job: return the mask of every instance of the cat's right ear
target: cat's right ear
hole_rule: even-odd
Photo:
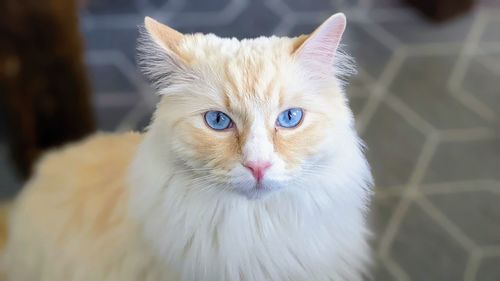
[[[313,33],[306,37],[304,36],[297,38],[297,43],[292,53],[296,59],[320,78],[330,77],[334,74],[340,76],[351,73],[352,65],[351,67],[349,57],[338,50],[341,39],[346,27],[346,16],[340,12],[330,17],[317,28]]]
[[[160,23],[157,21],[149,17],[145,17],[145,28],[148,33],[153,41],[160,46],[166,50],[164,51],[176,53],[177,48],[182,40],[184,35],[176,30],[165,25]]]
[[[189,80],[195,77],[187,62],[182,56],[178,48],[185,36],[181,33],[151,18],[146,16],[144,26],[139,41],[139,65],[142,71],[150,78],[160,94],[166,94],[171,86],[179,82]]]

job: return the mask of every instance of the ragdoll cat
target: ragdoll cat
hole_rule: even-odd
[[[3,247],[2,271],[8,281],[64,280],[95,281],[286,281],[355,281],[360,280],[371,257],[367,243],[366,214],[371,192],[371,175],[355,130],[340,78],[348,68],[346,57],[337,49],[345,26],[345,15],[337,14],[327,19],[312,35],[293,38],[265,37],[243,40],[220,38],[211,34],[182,34],[149,18],[145,22],[146,32],[141,44],[141,65],[154,82],[161,96],[151,125],[145,134],[99,134],[46,155],[39,163],[35,173],[12,207],[7,238]]]

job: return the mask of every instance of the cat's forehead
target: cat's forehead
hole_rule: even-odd
[[[233,58],[246,59],[251,58],[258,59],[264,56],[269,56],[269,58],[283,58],[291,55],[297,46],[297,42],[303,41],[303,37],[296,38],[280,37],[273,36],[239,40],[235,38],[221,38],[212,34],[193,34],[186,35],[178,47],[179,51],[198,61],[210,61],[222,59],[229,59]]]
[[[186,39],[180,47],[182,52],[190,57],[191,61],[204,71],[204,76],[217,86],[224,101],[224,106],[230,110],[237,110],[241,111],[250,108],[265,110],[278,107],[284,102],[286,89],[291,87],[293,83],[293,58],[292,54],[295,47],[296,38],[276,37],[263,37],[252,39],[239,40],[235,39],[221,38],[211,35],[192,35]]]

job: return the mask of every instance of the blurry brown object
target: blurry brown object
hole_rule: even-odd
[[[77,2],[72,0],[1,0],[0,5],[0,102],[7,118],[12,155],[16,165],[22,176],[29,176],[33,163],[43,150],[83,137],[94,130],[94,122],[90,102],[90,95],[83,60],[83,48],[78,26],[77,9]]]
[[[419,10],[426,16],[431,19],[439,22],[447,20],[464,13],[470,10],[474,4],[475,0],[405,0]]]

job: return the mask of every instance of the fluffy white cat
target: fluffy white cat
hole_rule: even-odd
[[[328,281],[360,281],[370,260],[366,217],[371,194],[371,174],[362,150],[363,146],[354,129],[353,119],[340,79],[350,69],[348,58],[337,49],[347,21],[342,13],[328,18],[312,35],[293,38],[276,37],[239,40],[200,34],[182,34],[149,18],[145,22],[146,32],[141,44],[141,65],[153,81],[162,97],[151,125],[145,134],[99,135],[49,154],[40,162],[36,173],[14,204],[5,243],[2,264],[5,278],[12,281],[61,280],[250,281]]]

